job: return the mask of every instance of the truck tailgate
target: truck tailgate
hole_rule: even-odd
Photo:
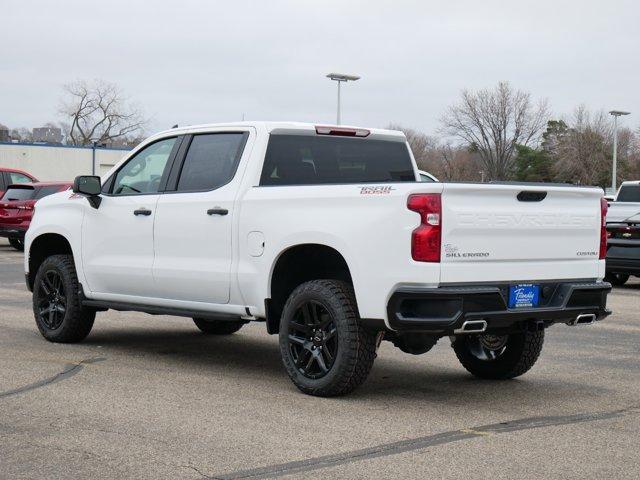
[[[604,275],[604,261],[599,260],[601,213],[600,200],[602,193],[600,189],[567,186],[500,184],[445,184],[442,196],[442,232],[441,283],[569,279],[596,279]]]

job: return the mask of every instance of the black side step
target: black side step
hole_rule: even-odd
[[[152,306],[125,302],[115,302],[86,299],[81,300],[82,307],[94,308],[100,310],[106,310],[111,309],[119,311],[133,311],[145,313],[153,315],[165,315],[207,319],[208,320],[235,321],[247,321],[242,319],[240,315],[219,313],[198,310],[182,309],[171,307]]]

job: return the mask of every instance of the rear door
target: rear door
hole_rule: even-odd
[[[247,142],[255,136],[252,129],[219,129],[214,132],[192,135],[185,139],[185,150],[182,161],[176,163],[177,168],[172,171],[167,191],[158,201],[157,216],[154,229],[155,255],[153,270],[157,296],[174,300],[220,304],[229,303],[231,269],[233,254],[233,222],[236,215],[235,203],[241,173],[236,173]]]
[[[441,283],[560,279],[593,279],[600,275],[599,253],[601,216],[600,199],[602,192],[595,188],[486,184],[445,184],[442,196],[442,238]]]

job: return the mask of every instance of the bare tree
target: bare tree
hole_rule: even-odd
[[[575,110],[571,119],[566,122],[567,128],[555,141],[555,147],[552,151],[556,176],[557,180],[581,184],[606,186],[610,181],[612,166],[612,146],[613,134],[611,122],[606,113],[602,111],[591,114],[584,105]],[[619,159],[623,168],[626,159],[630,140],[630,132],[619,132],[620,145],[619,152]]]
[[[77,145],[88,145],[93,142],[104,143],[122,142],[131,137],[139,137],[143,131],[146,122],[140,109],[127,102],[120,88],[115,84],[100,80],[88,81],[81,80],[64,85],[63,89],[65,93],[59,110],[68,126],[66,133],[68,142]]]
[[[398,124],[391,124],[386,128],[402,131],[405,135],[412,151],[417,164],[420,169],[430,171],[433,167],[433,152],[437,149],[438,145],[437,139],[411,128],[404,127]]]
[[[480,176],[476,155],[467,148],[443,144],[436,138],[410,128],[403,127],[397,124],[390,124],[388,128],[404,132],[412,151],[419,169],[426,171],[434,175],[442,181],[461,181],[478,180]]]
[[[534,105],[529,93],[512,89],[508,83],[502,81],[495,88],[476,91],[462,90],[460,103],[451,106],[441,119],[443,133],[461,139],[467,146],[477,152],[489,179],[506,180],[513,172],[516,144],[529,145],[535,142],[544,128],[548,117],[547,101],[543,100]]]
[[[478,154],[469,150],[468,148],[457,146],[453,146],[450,144],[444,144],[437,150],[441,159],[441,169],[434,174],[442,181],[480,181],[482,178],[481,168]]]

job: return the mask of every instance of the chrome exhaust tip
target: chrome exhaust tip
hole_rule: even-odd
[[[481,333],[487,330],[487,322],[484,320],[468,320],[462,324],[461,328],[454,330],[455,335],[456,334],[477,333]]]
[[[596,315],[594,314],[580,314],[573,320],[568,323],[569,326],[585,325],[589,325],[594,323],[596,320]]]

